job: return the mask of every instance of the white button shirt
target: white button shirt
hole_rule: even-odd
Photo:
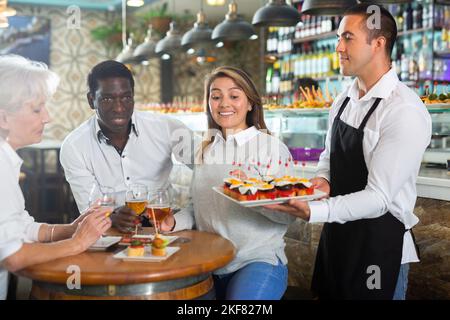
[[[329,129],[327,134],[325,150],[320,157],[317,175],[330,180],[330,149],[331,129],[336,116],[345,98],[350,97],[349,103],[341,116],[341,120],[357,129],[377,97],[382,98],[381,102],[368,121],[364,130],[363,151],[368,173],[368,182],[365,189],[348,195],[338,196],[326,200],[310,202],[311,213],[310,222],[333,222],[342,223],[362,219],[377,218],[389,211],[404,224],[406,230],[411,228],[418,223],[418,219],[413,212],[417,196],[416,181],[424,152],[430,142],[431,136],[431,118],[426,108],[418,96],[398,79],[395,71],[391,68],[366,95],[359,99],[359,92],[358,83],[356,78],[351,86],[334,101],[329,117]],[[402,263],[415,262],[419,261],[414,247],[411,233],[406,231],[404,238]]]
[[[89,194],[94,183],[114,188],[116,195],[116,206],[124,205],[127,186],[134,183],[142,184],[152,188],[169,188],[169,176],[173,166],[171,155],[173,154],[177,160],[185,164],[193,163],[191,157],[192,132],[181,122],[172,118],[147,112],[135,111],[132,117],[132,129],[127,143],[121,155],[113,146],[109,144],[106,137],[101,132],[96,116],[92,117],[68,135],[61,146],[60,159],[66,178],[70,185],[80,212],[89,207]]]
[[[0,300],[6,299],[8,282],[8,272],[2,265],[3,260],[20,250],[23,243],[38,242],[39,229],[41,224],[35,222],[25,209],[25,205],[24,198],[19,183],[20,168],[23,162],[22,160],[7,142],[0,138]]]

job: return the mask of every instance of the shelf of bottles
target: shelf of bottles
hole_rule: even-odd
[[[339,60],[336,51],[336,33],[341,17],[317,16],[302,15],[302,21],[294,27],[269,27],[266,42],[266,60],[267,64],[266,81],[266,94],[268,99],[275,100],[281,105],[290,105],[299,98],[298,85],[301,78],[312,78],[317,81],[323,91],[338,92],[351,82],[351,78],[339,76]],[[421,95],[425,94],[425,87],[434,92],[445,90],[450,79],[450,6],[438,5],[434,0],[422,0],[404,4],[394,4],[386,6],[395,18],[398,28],[398,38],[392,55],[393,65],[400,79]],[[303,1],[297,1],[293,3],[300,12]]]

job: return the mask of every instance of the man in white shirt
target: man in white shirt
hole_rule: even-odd
[[[93,68],[88,77],[89,92],[87,96],[90,107],[97,113],[81,125],[67,136],[61,147],[60,159],[80,212],[89,206],[89,196],[93,185],[104,186],[114,188],[117,207],[111,217],[114,226],[124,233],[134,229],[138,214],[125,206],[125,194],[129,184],[142,184],[152,189],[169,188],[169,176],[173,166],[171,156],[186,164],[191,164],[191,131],[179,121],[165,116],[142,112],[134,112],[134,78],[125,65],[115,61],[104,61]]]
[[[416,181],[423,154],[431,139],[431,118],[420,98],[410,89],[400,82],[391,66],[391,53],[396,39],[397,31],[395,20],[387,10],[378,6],[360,4],[351,8],[346,12],[337,32],[341,71],[344,75],[356,77],[352,85],[335,100],[330,113],[326,147],[319,161],[317,177],[312,180],[316,187],[330,194],[330,198],[322,201],[304,202],[292,200],[286,205],[271,206],[271,208],[290,213],[312,223],[325,222],[317,254],[311,290],[321,299],[405,299],[409,263],[419,261],[412,234],[410,230],[419,221],[413,212],[416,199]]]

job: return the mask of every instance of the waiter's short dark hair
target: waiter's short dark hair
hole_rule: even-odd
[[[133,76],[130,70],[123,64],[114,60],[107,60],[100,63],[93,67],[88,76],[88,85],[90,94],[94,94],[98,88],[98,80],[103,80],[109,78],[125,78],[129,80],[132,89],[134,92],[134,81]]]
[[[397,36],[397,25],[395,20],[391,13],[385,8],[383,6],[372,3],[361,3],[351,7],[345,11],[344,16],[353,15],[360,15],[365,17],[364,21],[363,26],[367,32],[368,36],[367,41],[369,44],[373,39],[383,36],[386,40],[386,53],[390,59],[392,54],[395,43]],[[381,28],[368,29],[367,25],[367,19],[373,15],[373,11],[369,10],[368,12],[369,7],[375,5],[380,8],[380,25]]]

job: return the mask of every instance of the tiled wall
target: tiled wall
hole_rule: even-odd
[[[81,10],[80,29],[69,29],[67,25],[68,15],[65,8],[54,7],[24,6],[14,6],[17,10],[19,15],[28,15],[41,16],[51,20],[51,35],[50,68],[61,76],[61,82],[56,94],[48,105],[52,119],[51,123],[47,125],[44,138],[62,140],[67,134],[93,114],[87,103],[86,98],[87,87],[86,78],[91,68],[96,64],[104,60],[113,58],[118,54],[117,49],[109,48],[102,43],[93,39],[90,34],[91,29],[104,24],[109,24],[115,19],[121,18],[118,15],[108,12]],[[158,60],[152,60],[149,66],[133,68],[136,79],[136,101],[159,101],[160,89],[160,69]]]

